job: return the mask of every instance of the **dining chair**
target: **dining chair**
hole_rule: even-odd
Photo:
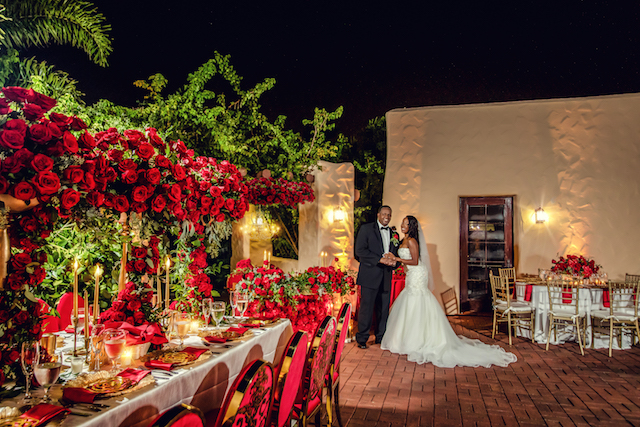
[[[315,332],[307,358],[307,365],[303,381],[302,388],[295,405],[294,404],[293,418],[297,420],[302,427],[306,427],[309,419],[315,416],[315,425],[320,427],[321,417],[323,388],[325,381],[325,377],[329,369],[335,343],[336,329],[336,319],[331,316],[326,316]]]
[[[272,408],[271,421],[271,425],[278,427],[282,427],[289,424],[294,405],[302,382],[302,377],[305,369],[307,350],[309,341],[309,337],[307,333],[303,331],[299,331],[293,335],[288,344],[287,349],[283,355],[279,365],[279,369]]]
[[[625,283],[635,283],[640,282],[640,275],[635,274],[631,274],[625,273]]]
[[[270,363],[262,360],[255,360],[245,367],[237,377],[226,396],[216,421],[215,427],[226,427],[248,425],[259,427],[263,427],[268,425],[274,387],[273,369]]]
[[[458,308],[457,297],[454,288],[450,288],[440,294],[444,305],[445,312],[446,316],[458,314]]]
[[[148,427],[205,427],[205,422],[204,417],[200,409],[190,405],[184,404],[179,404],[167,410],[158,416]]]
[[[507,279],[508,281],[509,289],[511,293],[511,294],[515,296],[516,276],[516,272],[514,267],[509,267],[511,268],[498,268],[499,276]]]
[[[509,283],[505,277],[495,276],[490,270],[490,279],[493,301],[493,317],[492,338],[493,340],[499,323],[507,322],[509,341],[509,345],[512,345],[512,327],[515,334],[516,328],[522,328],[527,321],[530,324],[526,328],[530,329],[532,342],[535,340],[535,310],[529,303],[513,301],[509,288]],[[528,320],[522,315],[529,315]]]
[[[73,292],[68,292],[63,294],[57,304],[56,309],[60,316],[58,319],[59,330],[63,330],[71,325],[71,316],[73,309]],[[78,295],[78,307],[83,307],[84,301],[81,295]]]
[[[333,406],[335,406],[336,418],[340,427],[344,426],[343,424],[340,412],[339,401],[340,359],[349,330],[349,326],[351,318],[351,312],[352,308],[349,303],[344,303],[340,309],[337,321],[337,325],[336,340],[328,373],[325,380],[325,384],[327,392],[326,406],[328,419],[328,424],[332,426],[333,416]]]
[[[581,354],[584,355],[584,347],[586,335],[586,313],[580,311],[579,296],[580,292],[580,288],[575,281],[551,280],[547,284],[549,303],[549,329],[547,338],[546,349],[548,352],[552,330],[554,334],[556,342],[558,326],[562,326],[573,325],[576,329],[576,334],[578,338]]]
[[[640,338],[640,329],[638,319],[638,299],[637,297],[640,286],[640,282],[636,281],[626,282],[625,283],[608,281],[609,307],[591,312],[592,336],[592,343],[594,338],[593,324],[595,319],[600,320],[604,325],[608,324],[609,328],[609,357],[612,357],[612,350],[614,330],[618,330],[618,342],[619,348],[622,348],[622,337],[625,329],[630,329],[632,337],[632,344],[635,344],[635,333]]]

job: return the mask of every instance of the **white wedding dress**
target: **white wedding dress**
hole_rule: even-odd
[[[388,320],[386,331],[381,343],[382,349],[407,356],[407,360],[421,364],[429,362],[439,367],[450,368],[457,366],[480,367],[489,367],[493,365],[504,367],[518,360],[515,355],[507,352],[498,345],[487,345],[478,340],[456,335],[436,298],[428,288],[429,275],[427,268],[421,260],[418,265],[406,265],[406,282],[405,287],[393,304]],[[411,259],[409,248],[400,248],[397,255],[404,259]]]

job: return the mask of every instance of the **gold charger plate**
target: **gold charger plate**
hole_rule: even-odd
[[[33,418],[29,418],[13,417],[9,418],[0,420],[0,427],[31,427],[36,426],[40,421]]]
[[[133,383],[130,379],[119,376],[108,378],[103,379],[91,384],[87,385],[85,389],[92,392],[101,394],[114,393],[120,392],[125,390],[131,387]]]
[[[130,386],[119,391],[107,392],[97,392],[98,394],[97,398],[107,398],[114,397],[133,392],[152,384],[156,382],[152,375],[147,375],[136,384],[133,384],[130,379],[117,376],[113,376],[109,371],[101,371],[100,372],[90,373],[82,373],[77,377],[66,382],[63,386],[63,388],[70,387],[77,387],[96,392],[88,388],[102,382],[116,379],[115,381],[120,382],[119,378],[131,382]]]
[[[262,319],[264,320],[253,318],[249,318],[245,320],[247,321],[240,321],[239,323],[243,324],[256,325],[269,325],[277,322],[280,319]]]
[[[249,328],[245,333],[241,335],[236,332],[223,330],[224,331],[203,331],[198,334],[205,343],[211,344],[204,338],[207,337],[224,338],[228,341],[237,341],[247,339],[253,335],[253,331]]]
[[[140,358],[140,361],[144,363],[148,361],[155,360],[165,363],[170,363],[177,367],[184,366],[210,357],[211,353],[207,351],[198,357],[193,354],[180,351],[173,349],[166,349],[164,350],[157,350],[146,355]]]

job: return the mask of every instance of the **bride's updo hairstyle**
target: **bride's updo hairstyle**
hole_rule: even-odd
[[[407,234],[408,236],[414,238],[419,244],[419,234],[418,229],[419,223],[417,219],[413,216],[409,215],[407,217],[409,225]]]

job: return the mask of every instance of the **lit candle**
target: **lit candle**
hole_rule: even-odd
[[[89,310],[88,297],[88,293],[86,289],[85,288],[84,295],[84,332],[85,340],[88,340],[89,336]]]
[[[267,262],[267,252],[268,251],[264,250],[263,257],[263,264]]]
[[[77,319],[78,315],[78,273],[78,260],[76,259],[74,263],[74,273],[73,294],[73,314]]]
[[[166,263],[166,273],[165,294],[165,308],[169,310],[170,302],[170,269],[171,261],[169,256],[167,256]]]
[[[269,264],[270,266],[271,252],[268,252],[267,255],[267,264]]]
[[[131,364],[132,360],[132,351],[128,348],[121,354],[120,365],[123,367],[129,366]]]
[[[99,294],[100,292],[99,285],[101,274],[101,266],[97,264],[95,272],[95,284],[94,297],[93,312],[93,316],[94,324],[97,323],[99,316]]]
[[[156,298],[157,305],[161,310],[162,308],[163,303],[162,296],[162,290],[160,277],[161,265],[162,264],[158,263],[157,274],[156,278],[157,282],[157,300]]]

